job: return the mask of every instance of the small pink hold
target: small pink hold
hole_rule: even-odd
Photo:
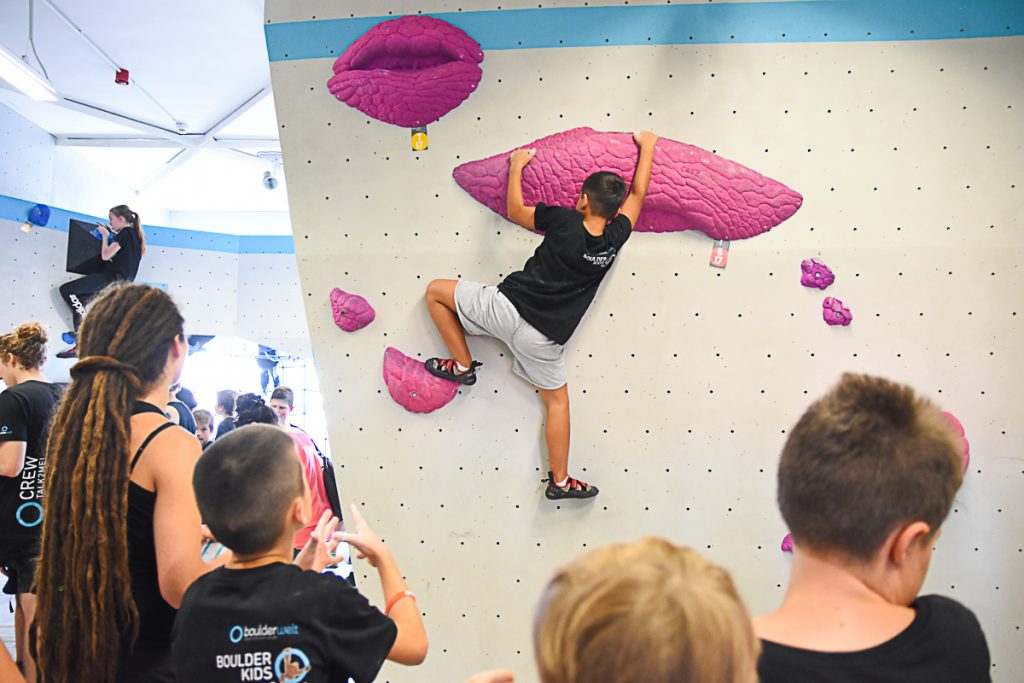
[[[791,534],[787,533],[782,540],[780,547],[783,552],[787,552],[789,553],[793,552],[794,544]]]
[[[334,320],[338,327],[347,332],[353,332],[369,325],[375,318],[375,311],[364,297],[346,292],[338,288],[334,288],[330,295],[331,304]]]
[[[947,411],[942,411],[941,414],[945,419],[954,432],[957,437],[962,449],[963,467],[963,472],[966,473],[970,460],[970,444],[966,437],[964,428],[961,422],[951,413]]]
[[[830,268],[822,262],[812,258],[803,260],[801,264],[802,275],[801,276],[801,284],[806,287],[816,287],[822,290],[833,284],[835,277]]]
[[[451,381],[435,377],[427,372],[422,361],[407,356],[392,347],[388,347],[384,353],[383,376],[389,392],[394,401],[410,412],[419,413],[429,413],[442,407],[451,401],[457,394],[460,385]]]
[[[823,302],[823,318],[826,323],[833,326],[839,325],[848,326],[852,320],[852,315],[849,309],[843,303],[840,299],[832,297],[826,297]]]

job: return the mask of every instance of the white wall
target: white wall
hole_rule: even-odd
[[[49,202],[52,191],[54,155],[54,144],[53,137],[4,105],[0,104],[0,194],[21,197],[34,202]]]
[[[53,189],[49,204],[67,209],[105,217],[110,207],[127,204],[142,217],[144,224],[167,225],[168,213],[164,207],[147,200],[128,185],[118,180],[108,169],[93,162],[72,147],[54,147]]]
[[[989,637],[996,680],[1012,681],[1024,667],[1020,606],[1024,603],[1024,504],[1019,497],[1024,416],[1024,282],[1022,102],[1024,39],[656,46],[486,51],[481,85],[467,102],[430,127],[430,150],[416,155],[409,150],[409,132],[370,119],[335,100],[325,88],[333,58],[278,61],[272,67],[301,281],[342,486],[391,545],[425,616],[432,646],[426,665],[415,670],[386,664],[381,681],[458,681],[478,669],[508,665],[525,681],[534,680],[529,623],[539,591],[555,566],[598,544],[654,533],[694,547],[731,570],[752,612],[766,612],[781,600],[789,563],[777,546],[786,530],[775,506],[775,468],[787,431],[810,402],[850,369],[910,383],[961,418],[971,439],[973,462],[941,539],[925,591],[948,594],[975,609]],[[571,470],[603,489],[592,503],[555,505],[542,498],[542,408],[534,390],[512,375],[508,351],[495,342],[469,341],[484,366],[478,383],[435,414],[411,415],[390,401],[381,379],[381,360],[387,345],[423,359],[444,351],[421,300],[425,285],[436,276],[495,282],[524,263],[540,238],[502,221],[454,185],[451,168],[578,125],[617,131],[648,128],[741,162],[804,193],[804,208],[767,235],[735,243],[725,272],[708,268],[711,242],[699,234],[637,234],[632,238],[567,350],[574,426]],[[335,3],[274,0],[266,5],[272,22],[409,13],[407,2],[365,3],[340,10]],[[831,329],[821,321],[822,293],[799,286],[799,261],[814,255],[834,267],[838,282],[826,293],[842,298],[854,310],[851,328]],[[344,334],[331,323],[326,291],[335,286],[364,295],[377,310],[377,321],[355,334]],[[360,567],[363,589],[381,600],[367,567]],[[456,11],[452,3],[436,2],[415,9]],[[615,97],[594,99],[597,78]]]
[[[169,211],[166,225],[173,227],[248,235],[291,235],[290,217],[287,211],[234,211],[230,212],[208,211]],[[279,187],[271,192],[286,192]]]

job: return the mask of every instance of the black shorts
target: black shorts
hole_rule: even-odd
[[[7,575],[7,582],[3,589],[3,594],[12,595],[34,593],[34,576],[37,557],[32,557],[0,561],[0,563]]]

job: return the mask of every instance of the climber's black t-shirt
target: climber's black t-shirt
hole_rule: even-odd
[[[114,238],[114,242],[120,245],[118,252],[108,261],[104,265],[105,271],[116,279],[134,282],[140,263],[142,254],[140,237],[135,229],[126,227],[120,230]]]
[[[200,577],[187,590],[176,618],[172,637],[173,657],[177,680],[210,683],[301,680],[305,683],[347,682],[368,683],[374,679],[391,649],[398,633],[395,623],[370,604],[356,589],[332,574],[320,574],[281,562],[251,569],[235,570],[220,568]]]
[[[43,503],[46,470],[45,451],[50,423],[62,391],[58,385],[34,380],[28,380],[17,384],[0,393],[0,442],[24,442],[26,446],[25,459],[20,473],[14,477],[0,476],[0,560],[27,559],[36,555],[36,547],[42,527]]]
[[[632,227],[628,217],[620,214],[607,225],[602,236],[593,236],[584,227],[582,214],[572,209],[538,203],[535,209],[535,228],[546,236],[521,271],[512,273],[497,287],[511,301],[523,319],[551,340],[564,345],[569,339],[585,314],[609,268],[631,234]]]
[[[982,683],[990,681],[990,656],[985,637],[977,618],[968,608],[949,598],[933,595],[918,598],[911,606],[916,612],[915,618],[907,628],[885,643],[865,650],[850,652],[821,652],[792,647],[762,640],[762,651],[758,667],[761,683],[920,683]]]

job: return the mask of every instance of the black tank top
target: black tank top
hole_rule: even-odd
[[[171,630],[177,611],[165,601],[160,593],[154,535],[153,518],[157,494],[130,481],[128,489],[127,537],[132,594],[138,612],[139,635],[130,655],[128,651],[129,639],[123,638],[121,673],[128,669],[140,672],[148,668],[146,661],[161,667],[170,652]],[[145,449],[158,434],[175,425],[169,421],[151,432],[142,443],[132,459],[130,468],[132,472]],[[155,413],[167,417],[158,407],[148,403],[136,401],[132,414]]]

